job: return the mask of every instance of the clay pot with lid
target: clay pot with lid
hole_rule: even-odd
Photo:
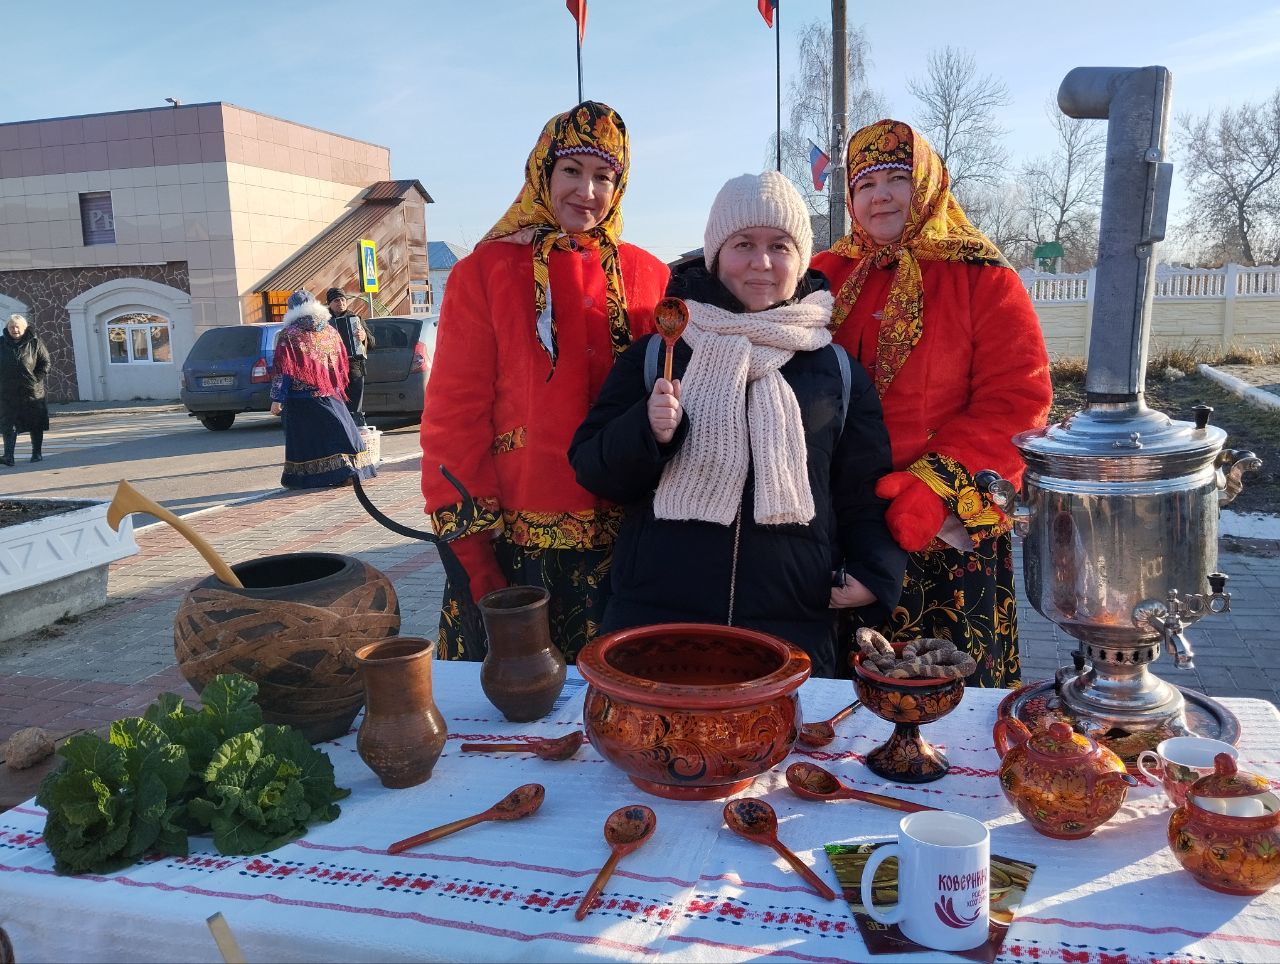
[[[1114,752],[1072,729],[1068,723],[1058,720],[1039,727],[1034,734],[1016,718],[1002,718],[994,725],[993,738],[1002,759],[999,776],[1003,793],[1039,833],[1058,839],[1080,839],[1088,836],[1113,816],[1124,803],[1128,787],[1136,785],[1136,779],[1127,774],[1124,763]]]
[[[566,660],[551,639],[548,618],[549,593],[540,587],[514,586],[489,592],[478,603],[488,637],[488,648],[480,673],[481,687],[487,698],[510,722],[529,722],[546,716],[552,709],[563,688],[566,677]]]
[[[1196,781],[1188,791],[1185,801],[1171,815],[1167,832],[1168,842],[1177,860],[1201,885],[1223,893],[1250,896],[1263,894],[1280,881],[1280,800],[1262,776],[1238,770],[1236,762],[1227,752],[1215,756],[1215,772]]]

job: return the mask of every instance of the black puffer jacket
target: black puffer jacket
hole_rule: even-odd
[[[809,525],[759,526],[753,520],[753,478],[750,474],[744,487],[732,624],[771,633],[797,644],[812,656],[816,676],[836,676],[836,648],[829,599],[833,569],[841,563],[880,600],[866,609],[893,609],[899,598],[907,558],[883,524],[886,502],[874,496],[875,481],[891,470],[890,446],[877,395],[866,371],[852,360],[852,389],[842,434],[838,424],[843,384],[834,350],[798,352],[779,370],[797,396],[808,447],[808,474],[817,514]],[[611,596],[601,629],[606,632],[638,625],[682,621],[728,623],[735,529],[707,522],[655,520],[653,496],[663,470],[688,435],[687,415],[670,444],[660,446],[649,429],[644,371],[647,337],[629,348],[616,362],[593,409],[575,434],[569,454],[578,482],[590,491],[626,506],[626,514],[614,552]],[[740,312],[743,306],[699,262],[674,275],[668,293]],[[692,350],[682,341],[676,347],[673,373],[678,379],[688,365]],[[820,276],[802,286],[797,298],[825,286]]]
[[[50,364],[49,353],[32,328],[28,327],[19,339],[12,338],[6,330],[0,333],[0,426],[4,431],[19,430],[48,430],[48,416],[46,402],[46,379]]]

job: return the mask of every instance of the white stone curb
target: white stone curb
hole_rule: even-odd
[[[1251,385],[1228,373],[1219,370],[1207,364],[1198,364],[1198,370],[1201,374],[1252,404],[1261,407],[1272,409],[1280,409],[1280,397]]]
[[[138,550],[133,534],[131,517],[125,516],[117,533],[106,522],[108,502],[95,502],[89,506],[0,529],[0,595],[42,584],[135,554]]]

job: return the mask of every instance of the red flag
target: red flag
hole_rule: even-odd
[[[758,10],[769,28],[773,27],[774,10],[776,9],[778,0],[758,0]]]
[[[566,0],[566,7],[574,18],[578,27],[578,43],[581,44],[584,38],[587,19],[587,0]],[[762,2],[767,2],[767,0],[762,0]]]

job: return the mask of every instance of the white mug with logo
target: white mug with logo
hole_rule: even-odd
[[[983,944],[989,936],[989,881],[990,841],[988,829],[979,821],[964,815],[942,811],[925,811],[909,815],[900,821],[898,842],[876,848],[867,864],[861,880],[861,901],[869,915],[884,924],[898,923],[904,936],[928,948],[950,951],[967,950]],[[883,910],[873,905],[873,883],[876,871],[885,859],[898,857],[898,904]]]

